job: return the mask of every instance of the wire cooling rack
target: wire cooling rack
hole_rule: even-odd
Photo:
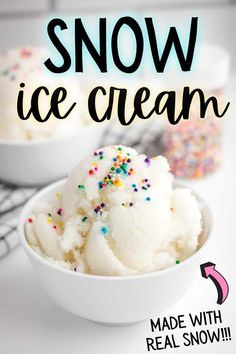
[[[40,188],[24,188],[6,184],[0,182],[0,260],[6,256],[17,247],[19,246],[19,241],[17,233],[17,228],[18,218],[21,210],[24,205]],[[161,132],[160,123],[157,119],[154,123],[148,124],[137,124],[131,128],[114,125],[109,126],[105,132],[101,142],[98,147],[113,144],[121,144],[131,146],[135,148],[140,152],[143,152],[150,156],[154,156],[159,153],[159,137]]]

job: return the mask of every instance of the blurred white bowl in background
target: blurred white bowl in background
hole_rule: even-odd
[[[22,186],[34,186],[47,184],[64,177],[86,156],[87,152],[97,148],[101,142],[107,124],[94,124],[81,129],[78,133],[64,138],[35,141],[16,141],[0,139],[0,160],[1,164],[0,173],[0,180],[6,183]]]

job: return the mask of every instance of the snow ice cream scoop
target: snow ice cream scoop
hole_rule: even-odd
[[[52,203],[38,205],[26,223],[26,234],[28,242],[37,253],[60,266],[74,271],[97,275],[120,276],[152,272],[178,264],[195,253],[198,248],[198,242],[202,229],[202,218],[198,203],[195,197],[188,188],[173,188],[173,177],[169,171],[169,165],[166,159],[161,156],[149,158],[144,154],[140,154],[131,148],[122,146],[108,146],[93,152],[74,169],[66,181],[62,192],[56,195]]]

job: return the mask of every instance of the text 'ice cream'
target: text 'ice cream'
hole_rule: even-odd
[[[40,205],[29,218],[26,224],[26,231],[27,239],[32,248],[43,257],[64,267],[75,271],[98,275],[129,275],[155,271],[169,267],[179,263],[195,253],[198,247],[198,239],[202,230],[201,217],[198,202],[189,189],[183,188],[174,188],[172,184],[173,178],[169,171],[169,165],[166,159],[161,156],[149,158],[145,155],[137,153],[134,149],[122,146],[110,146],[98,150],[91,154],[76,167],[65,183],[63,190],[55,196],[55,200],[49,205]]]

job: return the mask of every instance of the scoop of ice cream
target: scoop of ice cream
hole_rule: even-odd
[[[17,99],[21,82],[25,83],[24,92],[24,111],[28,112],[33,92],[40,86],[46,86],[50,93],[47,97],[43,92],[40,96],[39,107],[42,117],[45,117],[50,107],[51,94],[58,87],[64,87],[67,91],[67,97],[65,101],[60,103],[60,111],[63,115],[74,102],[82,101],[82,93],[77,81],[74,77],[61,75],[56,75],[51,73],[45,68],[43,63],[50,56],[45,48],[26,47],[24,48],[15,48],[0,56],[0,138],[16,140],[24,140],[41,139],[65,136],[69,134],[74,134],[79,128],[85,124],[84,118],[80,116],[77,104],[66,119],[60,121],[52,114],[48,121],[41,123],[36,121],[33,116],[24,121],[19,118],[17,112]]]
[[[42,208],[34,213],[31,217],[32,222],[27,224],[27,235],[29,242],[44,254],[52,259],[70,264],[72,269],[84,272],[100,275],[128,275],[154,271],[168,267],[183,260],[191,255],[198,249],[198,237],[201,231],[201,215],[197,201],[188,189],[179,188],[174,189],[172,185],[173,178],[169,171],[169,165],[166,159],[161,156],[149,158],[145,155],[138,153],[133,149],[122,146],[109,146],[96,151],[84,160],[71,174],[67,180],[64,187],[61,200],[55,205]]]

